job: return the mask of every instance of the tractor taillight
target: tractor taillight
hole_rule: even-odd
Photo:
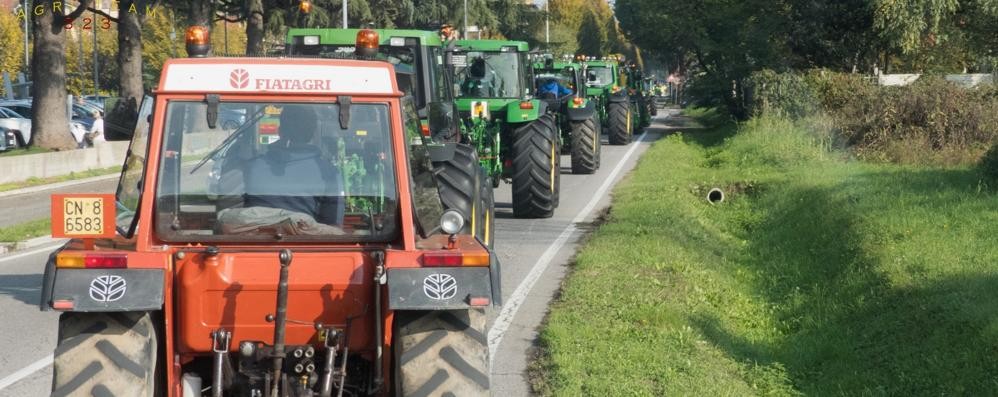
[[[79,268],[96,269],[123,268],[127,268],[127,255],[123,254],[68,252],[58,253],[56,260],[56,266],[59,268]]]
[[[469,266],[487,266],[491,263],[488,252],[476,253],[472,253],[456,251],[433,251],[422,254],[422,265],[428,267],[446,267]]]
[[[519,107],[521,109],[526,110],[530,110],[534,108],[532,102],[528,101],[522,101],[524,102],[520,102]]]
[[[574,98],[573,99],[573,104],[576,106],[581,106],[583,103],[583,99],[578,97]]]
[[[421,124],[420,128],[422,135],[428,137],[431,135],[429,126],[427,125],[429,124]]]

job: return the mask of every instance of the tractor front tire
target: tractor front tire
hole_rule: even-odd
[[[630,142],[632,131],[632,116],[630,107],[628,102],[614,102],[609,104],[608,111],[609,143],[612,145],[625,145]]]
[[[490,378],[486,322],[486,314],[481,309],[420,311],[395,311],[394,329],[395,385],[396,395],[413,396],[486,396],[490,393]]]
[[[552,216],[558,204],[558,183],[560,179],[560,157],[558,145],[559,137],[551,122],[544,119],[550,116],[543,117],[519,127],[513,132],[512,153],[512,204],[514,216],[518,218],[548,218]]]
[[[58,343],[54,352],[52,396],[124,396],[149,397],[157,395],[158,389],[165,389],[157,372],[159,349],[156,329],[151,314],[147,312],[84,313],[68,312],[60,316],[58,330]]]
[[[598,126],[598,122],[593,118],[572,122],[571,143],[571,165],[573,174],[592,174],[596,172],[599,167],[600,147],[600,136]]]
[[[449,161],[433,162],[433,167],[438,170],[437,177],[437,185],[441,200],[445,210],[450,209],[458,211],[465,218],[465,223],[461,233],[477,236],[478,220],[482,218],[480,202],[480,192],[483,181],[481,177],[481,168],[474,147],[464,144],[456,144],[454,155]]]

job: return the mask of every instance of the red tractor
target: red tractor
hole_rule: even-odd
[[[58,195],[53,197],[53,235],[73,238],[50,257],[45,273],[41,309],[62,311],[54,360],[53,395],[120,396],[227,396],[488,395],[489,376],[485,310],[500,303],[499,266],[494,254],[477,238],[459,233],[465,221],[457,211],[443,211],[428,146],[424,142],[412,100],[400,93],[391,63],[365,60],[242,58],[208,58],[206,36],[196,28],[188,31],[189,58],[167,61],[157,90],[141,104],[116,195]],[[237,115],[238,127],[223,129],[220,115]]]

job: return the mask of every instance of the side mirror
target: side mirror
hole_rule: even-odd
[[[144,121],[151,117],[152,105],[152,97],[148,96],[143,98],[141,105],[133,101],[135,100],[115,97],[109,98],[105,101],[106,116],[104,121],[105,135],[105,139],[109,141],[125,141],[130,140],[139,126],[140,116],[144,116],[140,119]],[[148,121],[142,123],[142,125],[148,126]]]
[[[451,132],[457,129],[455,118],[454,102],[432,102],[427,105],[428,113],[428,125],[431,135],[435,138],[439,135],[450,136]]]

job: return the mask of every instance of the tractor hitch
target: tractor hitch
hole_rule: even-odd
[[[288,249],[282,249],[279,254],[280,268],[280,273],[278,286],[274,335],[274,346],[271,356],[273,360],[270,394],[270,396],[276,397],[281,395],[279,386],[285,378],[282,377],[283,361],[286,356],[285,347],[285,338],[287,315],[287,306],[289,269],[293,256],[292,252]]]

